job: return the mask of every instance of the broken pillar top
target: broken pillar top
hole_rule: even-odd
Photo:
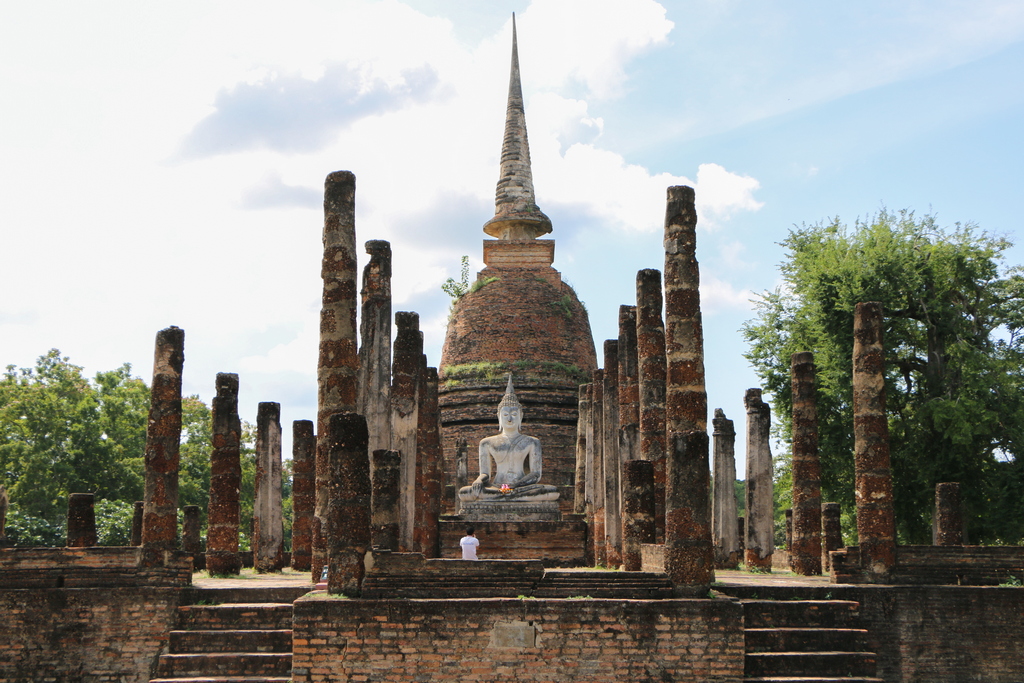
[[[520,75],[515,19],[513,15],[512,55],[505,128],[500,165],[500,174],[496,189],[496,208],[494,217],[483,226],[484,233],[501,240],[515,240],[534,239],[552,231],[551,221],[537,206],[534,191]]]

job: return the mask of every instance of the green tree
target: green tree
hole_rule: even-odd
[[[98,374],[95,385],[82,376],[82,367],[73,365],[54,348],[38,360],[35,368],[8,367],[0,382],[0,471],[11,497],[23,515],[41,518],[52,524],[60,524],[66,513],[67,495],[73,492],[94,492],[99,499],[136,499],[143,493],[141,462],[148,397],[144,383],[130,377],[130,367],[126,365],[117,370]],[[137,432],[140,425],[143,430],[141,441]]]
[[[765,292],[756,303],[756,315],[742,330],[751,347],[747,354],[773,398],[779,437],[788,443],[791,407],[789,367],[792,352],[813,351],[817,368],[819,432],[824,497],[841,503],[847,520],[853,508],[852,363],[854,306],[859,302],[881,301],[885,309],[886,384],[897,525],[900,543],[929,543],[934,484],[944,481],[961,481],[971,541],[1019,543],[1024,537],[1024,375],[1024,279],[1018,269],[1004,266],[1004,253],[1012,244],[965,224],[942,230],[933,217],[884,211],[849,228],[838,219],[792,230],[782,244],[788,251],[781,268],[784,284],[773,292]]]

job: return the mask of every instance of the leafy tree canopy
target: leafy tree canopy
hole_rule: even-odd
[[[790,361],[793,352],[813,351],[817,368],[819,433],[824,499],[842,503],[845,518],[853,511],[854,489],[852,391],[853,312],[857,302],[881,301],[885,309],[886,385],[897,524],[900,543],[929,543],[935,483],[960,481],[971,542],[1018,543],[1024,538],[1024,340],[1024,280],[1019,269],[1004,265],[1004,253],[1012,244],[968,224],[942,230],[931,215],[918,218],[910,211],[884,211],[849,228],[838,219],[792,230],[782,244],[788,251],[781,267],[783,285],[773,292],[765,292],[756,303],[756,316],[742,328],[750,347],[747,355],[772,396],[779,437],[789,441],[791,408]]]

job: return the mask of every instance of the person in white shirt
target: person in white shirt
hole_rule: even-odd
[[[462,550],[462,559],[467,560],[478,560],[477,553],[477,548],[479,545],[479,541],[475,536],[475,531],[474,527],[467,527],[466,534],[460,541],[460,545]]]

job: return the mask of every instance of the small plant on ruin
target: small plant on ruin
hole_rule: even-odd
[[[474,293],[480,290],[485,286],[497,281],[501,278],[492,276],[479,279],[473,282],[469,289],[469,293]]]
[[[998,585],[1001,587],[1024,587],[1024,583],[1021,579],[1017,577],[1012,575],[1008,575],[1006,581]]]
[[[592,596],[586,595],[579,595],[577,596],[570,596],[565,599],[572,600],[593,600]]]
[[[459,282],[450,277],[441,285],[442,291],[449,295],[452,299],[453,303],[459,299],[469,291],[469,260],[467,255],[461,256],[461,274]]]

